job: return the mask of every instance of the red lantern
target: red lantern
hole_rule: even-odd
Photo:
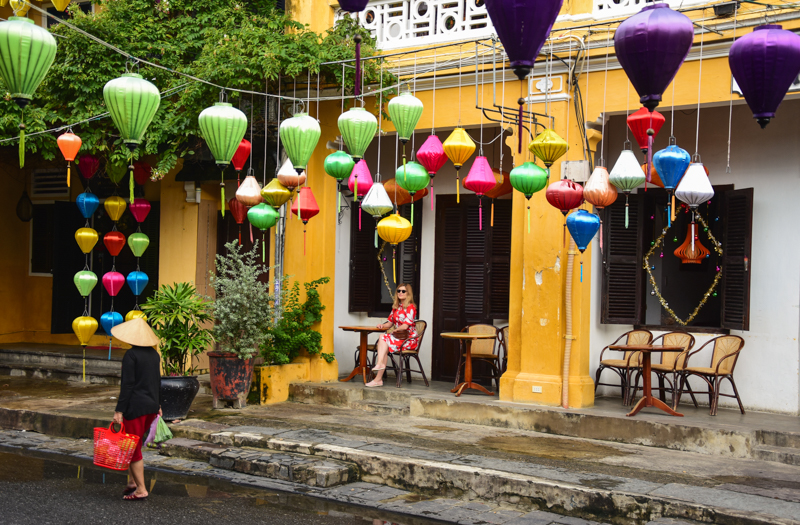
[[[80,171],[82,175],[86,180],[91,179],[95,175],[99,168],[100,164],[99,158],[94,155],[90,154],[82,155],[78,160],[78,166]]]
[[[114,257],[118,256],[124,246],[126,242],[125,235],[118,231],[110,231],[104,235],[103,241],[109,253]]]
[[[248,140],[242,139],[231,161],[237,173],[237,187],[239,184],[239,177],[242,170],[250,155],[252,146]]]
[[[245,206],[234,197],[228,201],[228,206],[231,213],[235,221],[239,226],[239,243],[241,246],[241,226],[246,218],[247,212],[247,207]],[[251,229],[252,232],[252,226]]]
[[[75,160],[82,144],[81,139],[70,131],[61,135],[57,139],[57,144],[68,164],[67,175],[67,186],[70,187],[70,163]]]
[[[582,205],[584,201],[583,194],[583,187],[567,179],[563,179],[549,185],[546,191],[546,199],[551,205],[560,210],[565,217],[563,240],[563,244],[565,244],[566,234],[566,217],[570,210],[577,208]]]
[[[310,187],[301,187],[299,190],[298,196],[291,208],[291,212],[299,217],[302,221],[304,225],[304,254],[305,256],[306,236],[306,232],[305,227],[308,221],[319,213],[319,208]]]
[[[143,161],[137,161],[133,163],[133,173],[134,179],[136,183],[142,186],[146,184],[149,179],[152,172],[152,167],[147,163]]]
[[[644,106],[637,111],[629,115],[627,119],[627,123],[629,128],[633,134],[643,154],[647,153],[665,121],[665,117],[657,111],[649,112]],[[647,133],[649,129],[653,130],[652,136]]]
[[[142,223],[146,218],[151,208],[150,202],[143,198],[137,198],[128,206],[137,223]]]

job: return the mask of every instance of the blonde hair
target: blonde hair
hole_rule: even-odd
[[[403,303],[403,307],[408,307],[410,304],[415,306],[414,301],[413,289],[411,285],[407,283],[401,283],[397,285],[396,290],[401,287],[405,287],[407,292]],[[397,309],[400,305],[397,293],[394,294],[393,309]]]

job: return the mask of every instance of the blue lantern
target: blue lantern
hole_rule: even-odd
[[[691,162],[691,157],[687,151],[681,148],[676,145],[675,137],[670,136],[670,143],[668,147],[653,154],[653,163],[662,182],[665,188],[672,197],[668,202],[668,226],[671,226],[671,222],[675,219],[675,209],[674,190],[684,175]]]
[[[582,255],[600,228],[600,218],[596,215],[585,210],[581,209],[576,212],[570,214],[566,220],[566,226]],[[581,257],[580,266],[580,281],[583,282],[583,264]]]
[[[99,206],[100,203],[98,197],[92,193],[84,192],[79,195],[76,199],[76,203],[83,217],[87,219],[90,219]]]
[[[111,330],[113,327],[123,323],[123,318],[121,314],[112,310],[101,315],[100,323],[102,327],[106,334],[111,335]]]
[[[129,273],[127,277],[127,283],[135,296],[139,296],[147,285],[149,281],[148,276],[144,272],[138,271],[134,271]]]

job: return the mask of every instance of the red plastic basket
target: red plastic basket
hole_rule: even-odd
[[[140,440],[139,436],[124,433],[124,425],[120,424],[120,429],[117,433],[113,431],[114,422],[108,428],[98,427],[94,427],[94,464],[103,467],[120,471],[128,469],[135,450]]]

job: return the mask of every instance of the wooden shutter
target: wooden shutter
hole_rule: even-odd
[[[412,285],[415,297],[415,301],[419,306],[420,300],[420,257],[421,245],[422,213],[423,206],[421,200],[414,203],[414,218],[412,232],[408,239],[398,245],[398,269],[400,282],[410,283]],[[408,220],[411,220],[411,206],[408,204],[400,207],[399,211],[402,216]]]
[[[467,203],[462,203],[466,212],[466,241],[463,261],[465,274],[463,287],[464,295],[463,309],[465,314],[465,320],[467,324],[480,323],[486,322],[486,312],[488,281],[487,277],[489,266],[486,260],[486,235],[489,228],[479,229],[479,212],[477,200],[470,199]]]
[[[269,267],[269,262],[272,236],[276,233],[274,228],[269,229],[264,234],[257,228],[252,229],[253,237],[253,241],[250,240],[251,225],[246,218],[241,226],[241,244],[243,252],[251,251],[256,241],[258,241],[258,256],[260,260],[262,254],[266,254],[267,260],[264,267]],[[223,218],[221,212],[217,212],[217,233],[216,254],[226,254],[225,244],[235,240],[238,242],[239,238],[240,225],[237,224],[232,214],[228,211]],[[270,272],[264,271],[258,278],[259,281],[269,285],[270,281]],[[285,220],[292,220],[291,217],[297,218],[291,214]]]
[[[490,242],[490,249],[487,255],[489,260],[489,287],[487,292],[489,299],[489,316],[493,319],[508,319],[509,313],[510,271],[512,209],[512,200],[494,200],[494,225],[489,228]],[[484,214],[484,229],[486,226],[486,214]],[[484,205],[489,203],[485,200]]]
[[[641,324],[643,319],[644,291],[644,280],[642,238],[643,231],[642,208],[642,200],[638,194],[629,195],[629,226],[625,229],[625,196],[620,194],[615,204],[603,210],[603,229],[604,241],[601,319],[604,324]]]
[[[376,223],[372,216],[365,212],[361,211],[361,229],[359,229],[358,205],[354,203],[351,207],[350,269],[349,288],[349,312],[369,312],[373,310],[374,302],[381,296],[376,288],[377,274],[380,270],[378,266],[377,255],[377,250],[374,246],[374,239]]]
[[[749,330],[750,264],[752,231],[753,187],[739,190],[728,191],[724,193],[725,211],[725,221],[723,227],[723,246],[721,292],[722,305],[721,326],[728,329]]]
[[[74,202],[64,201],[56,201],[54,205],[53,244],[53,258],[52,271],[53,277],[51,323],[51,334],[68,334],[73,333],[72,326],[73,319],[82,315],[84,308],[84,299],[75,287],[73,279],[76,272],[81,271],[84,267],[86,259],[77,244],[74,237],[76,230],[84,226],[86,219],[83,218]],[[103,286],[99,281],[95,291]],[[103,278],[101,273],[97,278]],[[101,237],[98,244],[103,242]]]

